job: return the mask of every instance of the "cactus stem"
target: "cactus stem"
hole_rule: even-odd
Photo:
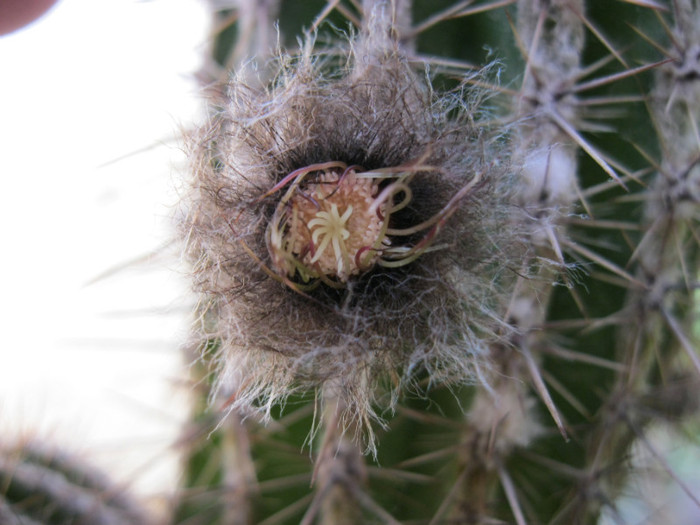
[[[347,408],[337,393],[337,385],[330,384],[325,386],[322,401],[324,405],[321,424],[324,434],[314,469],[313,482],[316,494],[301,522],[302,525],[311,525],[316,517],[320,515],[320,523],[330,525],[351,525],[361,521],[359,509],[364,502],[362,486],[366,483],[366,470],[362,454],[358,447],[358,442],[351,429],[345,428],[341,417]]]

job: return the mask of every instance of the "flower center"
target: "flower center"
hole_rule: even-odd
[[[384,234],[385,228],[382,212],[383,207],[371,209],[378,191],[376,180],[372,178],[363,178],[350,168],[342,172],[327,170],[309,178],[314,180],[293,185],[278,206],[268,229],[268,245],[275,272],[292,277],[298,272],[303,280],[328,277],[344,283],[353,275],[357,275],[371,268],[378,258],[378,250],[389,244]]]
[[[397,268],[410,264],[424,254],[445,248],[448,244],[435,244],[436,239],[448,220],[482,182],[483,172],[478,172],[435,213],[414,224],[404,224],[391,217],[409,205],[413,198],[412,181],[420,173],[434,169],[419,159],[412,163],[368,171],[336,161],[310,165],[291,172],[258,198],[257,203],[284,190],[267,227],[265,240],[272,264],[264,266],[267,274],[297,291],[309,290],[321,283],[341,289],[351,277],[367,271],[378,265],[388,268]],[[244,242],[240,240],[251,257],[264,264]]]

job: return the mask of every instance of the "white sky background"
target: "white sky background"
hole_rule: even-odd
[[[193,74],[200,64],[208,26],[203,4],[195,0],[62,0],[44,18],[18,32],[0,38],[0,218],[1,222],[0,283],[2,342],[0,346],[0,434],[5,442],[9,436],[38,436],[88,456],[121,481],[132,480],[139,492],[156,493],[175,482],[176,465],[165,453],[187,414],[186,398],[178,393],[177,380],[185,374],[178,347],[187,332],[186,285],[174,269],[177,261],[162,260],[138,265],[90,285],[89,281],[115,266],[142,256],[161,246],[171,233],[169,219],[184,161],[177,143],[170,140],[192,121],[200,105]],[[153,144],[157,147],[102,166]]]

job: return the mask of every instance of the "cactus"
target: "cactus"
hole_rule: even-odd
[[[113,485],[106,476],[75,456],[46,448],[36,443],[23,443],[12,447],[4,446],[0,452],[0,522],[9,525],[32,525],[36,524],[55,525],[138,525],[150,523],[147,512],[121,488]]]
[[[675,474],[649,436],[656,427],[683,429],[697,420],[700,362],[696,344],[700,179],[700,61],[700,14],[693,0],[653,1],[537,0],[434,2],[399,0],[319,2],[213,2],[216,32],[203,75],[210,90],[210,119],[188,138],[193,172],[180,226],[201,301],[190,353],[201,361],[193,370],[194,419],[182,444],[184,476],[173,519],[174,523],[432,523],[596,523],[605,518],[627,522],[617,502],[637,485],[633,450],[641,447],[699,508],[700,494]]]

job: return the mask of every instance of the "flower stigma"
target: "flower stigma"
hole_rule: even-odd
[[[350,204],[341,218],[336,203],[331,203],[331,212],[320,211],[316,214],[316,218],[311,220],[307,225],[312,231],[312,240],[314,244],[318,243],[319,236],[324,235],[321,243],[317,246],[316,251],[310,262],[313,263],[320,259],[329,243],[332,243],[335,258],[338,262],[338,276],[343,272],[343,254],[346,250],[341,248],[341,243],[345,249],[344,241],[348,239],[350,233],[345,227],[353,209]]]

